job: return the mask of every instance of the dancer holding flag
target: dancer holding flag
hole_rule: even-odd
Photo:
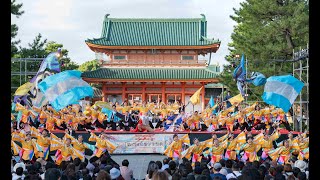
[[[104,154],[106,154],[113,153],[116,148],[116,146],[110,142],[107,138],[105,133],[103,133],[98,136],[92,132],[88,131],[89,132],[91,136],[89,137],[89,141],[96,142],[96,149],[93,154],[92,156],[97,156],[99,158]]]
[[[181,155],[182,149],[183,144],[185,144],[189,145],[190,143],[189,135],[187,134],[186,134],[180,138],[179,138],[177,134],[174,134],[173,137],[173,142],[167,147],[163,153],[165,155],[176,160],[179,159],[181,159]]]
[[[201,162],[202,157],[201,155],[204,149],[208,147],[210,147],[210,143],[206,142],[208,141],[199,142],[199,141],[196,137],[193,141],[194,144],[185,150],[181,153],[181,158],[185,158],[190,159],[192,153],[192,159],[191,157],[192,165],[194,168],[195,162]]]

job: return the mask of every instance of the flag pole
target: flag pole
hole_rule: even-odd
[[[248,86],[246,82],[245,84],[246,88],[245,100],[246,104],[247,102],[248,93],[247,95],[248,91],[247,93]],[[246,80],[248,77],[247,78],[248,70],[247,72],[248,69],[248,60],[246,57],[245,61],[246,59]]]

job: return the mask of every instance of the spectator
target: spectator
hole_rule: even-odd
[[[293,170],[293,174],[295,178],[298,178],[298,174],[302,171],[297,167],[293,167],[292,170]]]
[[[170,173],[168,174],[172,175],[176,172],[176,168],[177,166],[175,161],[170,161],[169,163],[169,167]]]
[[[200,166],[195,166],[194,171],[194,175],[196,180],[197,178],[197,177],[201,175],[202,171],[202,170]]]
[[[153,173],[152,178],[152,180],[169,180],[169,173],[168,175],[167,171],[157,170]]]
[[[158,165],[159,169],[162,169],[162,163],[163,162],[159,161],[154,162]]]
[[[177,172],[173,174],[171,180],[179,180],[183,177],[180,175],[180,173]]]
[[[287,180],[290,176],[294,178],[293,169],[292,171],[292,166],[289,164],[285,164],[284,167],[284,174],[282,175],[284,175]]]
[[[154,172],[158,170],[158,166],[154,163],[150,163],[152,164],[149,164],[148,170],[148,174],[146,175],[145,180],[151,180],[152,177]]]
[[[231,159],[227,159],[229,160],[226,160],[225,165],[226,165],[226,169],[228,174],[232,173],[232,171],[233,161]]]
[[[18,167],[18,169],[17,167],[15,171],[12,175],[12,180],[18,180],[20,177],[20,179],[24,179],[25,175],[23,173],[23,167]]]
[[[73,162],[75,166],[75,171],[77,172],[79,170],[81,161],[80,158],[79,159],[78,157],[74,159]]]
[[[239,165],[239,163],[235,162],[232,166],[232,173],[228,173],[226,176],[227,180],[228,180],[232,178],[236,178],[240,176],[241,174],[239,170],[240,170]]]
[[[111,176],[105,171],[104,170],[100,170],[98,173],[98,174],[95,180],[111,180]]]
[[[112,180],[124,180],[124,179],[121,175],[121,174],[120,170],[114,167],[114,169],[113,167],[110,171],[110,175]]]
[[[259,171],[255,168],[248,168],[244,169],[241,173],[241,175],[237,178],[240,180],[256,180],[261,179],[261,177]]]
[[[133,177],[133,173],[132,169],[130,169],[128,168],[129,164],[129,161],[126,159],[122,161],[122,167],[121,165],[120,170],[122,177],[126,180],[131,180]]]
[[[61,177],[62,176],[60,172],[57,168],[52,168],[48,169],[45,173],[45,180],[59,180]]]
[[[213,165],[212,172],[210,175],[212,179],[216,177],[217,176],[221,177],[222,180],[226,180],[226,176],[220,173],[219,173],[222,168],[222,165],[220,163],[216,163]]]
[[[307,180],[307,176],[305,172],[299,172],[297,178],[298,176],[298,180]]]
[[[161,170],[165,170],[165,169],[169,168],[169,159],[168,158],[164,158],[163,161],[163,165],[161,169]]]

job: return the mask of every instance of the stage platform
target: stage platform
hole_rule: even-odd
[[[172,138],[174,134],[179,134],[177,135],[182,136],[185,134],[189,134],[189,137],[192,145],[194,137],[202,141],[209,139],[213,133],[217,134],[217,137],[221,137],[227,133],[227,131],[207,132],[209,131],[188,131],[166,132],[161,131],[147,132],[141,132],[119,131],[106,131],[100,130],[96,131],[91,131],[98,135],[104,132],[107,134],[107,139],[119,147],[113,154],[157,154],[161,154],[166,146],[172,142]],[[77,131],[72,135],[76,137],[79,135],[82,135],[84,141],[94,145],[96,143],[88,141],[90,133],[86,131]],[[289,131],[284,129],[280,129],[281,135],[277,141],[278,142],[285,140]],[[52,132],[61,139],[64,135],[64,131],[57,130]],[[251,132],[254,136],[262,131],[252,130]],[[93,153],[89,150],[85,150],[87,155],[91,155]],[[238,130],[233,132],[237,136],[241,131]],[[295,136],[302,132],[293,132],[293,135]]]

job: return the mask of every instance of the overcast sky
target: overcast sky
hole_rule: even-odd
[[[19,29],[17,39],[21,40],[20,46],[25,47],[33,40],[39,32],[49,41],[55,41],[64,45],[64,48],[69,49],[69,58],[81,65],[83,62],[95,59],[95,54],[89,49],[85,43],[85,39],[99,38],[101,34],[102,25],[105,14],[110,14],[109,18],[200,18],[201,13],[205,14],[207,21],[207,32],[208,38],[221,39],[221,46],[217,53],[212,56],[212,63],[226,64],[224,58],[228,53],[228,49],[227,45],[231,40],[230,36],[233,30],[235,22],[231,20],[229,16],[234,14],[233,8],[239,9],[241,0],[147,0],[57,0],[53,1],[47,0],[17,0],[17,3],[23,3],[24,14],[18,18],[12,15],[12,22],[18,25]]]

